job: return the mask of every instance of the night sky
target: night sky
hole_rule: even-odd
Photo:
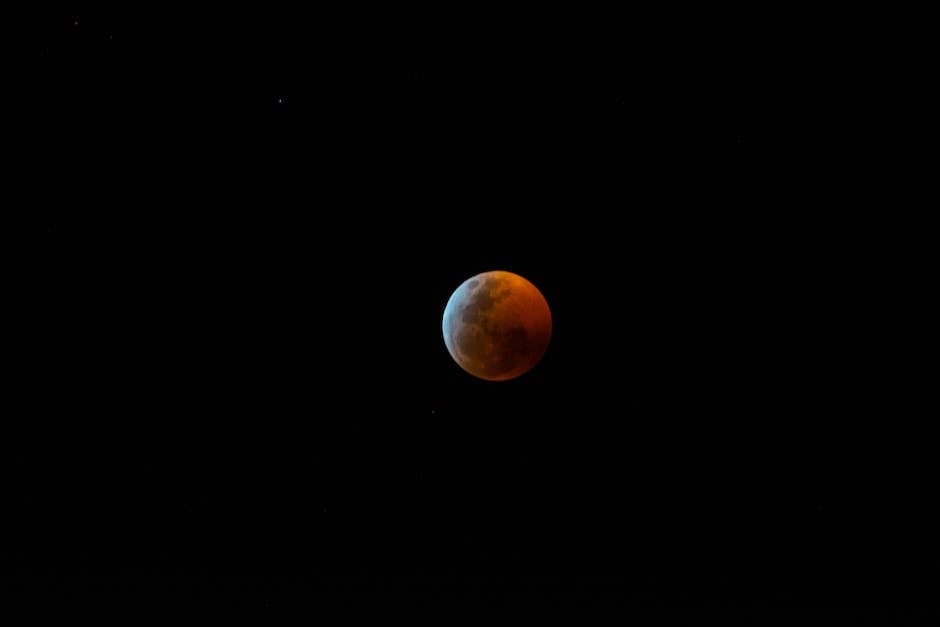
[[[311,603],[465,607],[619,607],[632,617],[746,616],[789,623],[815,612],[877,613],[893,624],[915,624],[940,590],[934,456],[888,354],[897,339],[876,333],[893,279],[879,255],[878,224],[846,191],[859,183],[858,121],[843,92],[856,77],[841,48],[767,18],[638,10],[614,16],[376,13],[318,11],[194,13],[40,13],[24,23],[23,75],[30,87],[17,121],[30,137],[20,161],[40,236],[26,259],[29,353],[15,382],[29,396],[3,449],[11,467],[3,570],[16,591],[40,603],[90,601],[304,609]],[[555,335],[542,363],[518,380],[496,383],[473,379],[450,360],[441,335],[441,316],[450,293],[469,276],[494,268],[517,272],[539,287],[552,309]]]

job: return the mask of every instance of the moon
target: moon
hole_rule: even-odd
[[[528,280],[511,272],[497,270],[480,273],[464,281],[451,295],[444,310],[442,327],[445,345],[453,360],[467,372],[479,378],[492,381],[502,381],[516,378],[532,369],[542,358],[550,342],[552,331],[552,318],[548,304],[541,292]]]

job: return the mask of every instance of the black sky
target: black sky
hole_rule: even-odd
[[[62,595],[107,594],[118,581],[135,595],[182,589],[253,607],[308,599],[434,598],[445,603],[613,603],[635,608],[766,607],[769,617],[801,607],[916,608],[930,606],[939,581],[931,477],[937,465],[887,363],[891,340],[875,332],[890,284],[874,217],[846,189],[859,185],[860,114],[849,108],[860,71],[824,28],[795,31],[764,16],[639,11],[613,16],[432,15],[389,10],[380,15],[232,10],[224,14],[53,13],[34,16],[27,25],[26,73],[33,95],[22,124],[31,138],[23,162],[43,234],[30,264],[32,358],[22,367],[31,401],[7,446],[15,489],[6,497],[17,532],[4,550],[12,582],[49,582]],[[450,361],[439,333],[446,298],[465,278],[488,269],[511,269],[539,285],[552,308],[556,335],[542,364],[518,381],[496,384],[473,380]]]

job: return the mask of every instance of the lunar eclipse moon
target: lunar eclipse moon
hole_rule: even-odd
[[[541,292],[530,282],[521,276],[508,271],[487,271],[467,279],[453,292],[445,307],[442,326],[445,344],[454,361],[467,372],[479,378],[492,381],[503,381],[516,378],[531,370],[542,358],[550,342],[552,331],[552,319],[548,304]]]

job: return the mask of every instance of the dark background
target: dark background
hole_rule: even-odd
[[[891,134],[870,122],[875,78],[890,74],[874,46],[833,37],[852,28],[813,21],[796,30],[786,16],[636,11],[617,15],[264,11],[229,10],[223,14],[44,13],[24,22],[23,73],[32,95],[22,108],[24,205],[41,219],[39,240],[25,259],[28,355],[15,381],[28,397],[5,445],[12,470],[4,561],[12,586],[50,599],[124,598],[264,607],[340,599],[354,607],[372,602],[564,605],[618,604],[634,608],[769,608],[768,617],[805,606],[906,612],[934,605],[938,567],[933,456],[922,413],[905,403],[910,376],[894,350],[907,340],[893,321],[900,287],[893,235],[875,209],[884,186],[866,170],[869,153]],[[448,296],[465,278],[488,269],[511,269],[535,282],[553,308],[554,338],[543,363],[519,380],[496,384],[475,380],[453,364],[441,340],[440,319]]]

